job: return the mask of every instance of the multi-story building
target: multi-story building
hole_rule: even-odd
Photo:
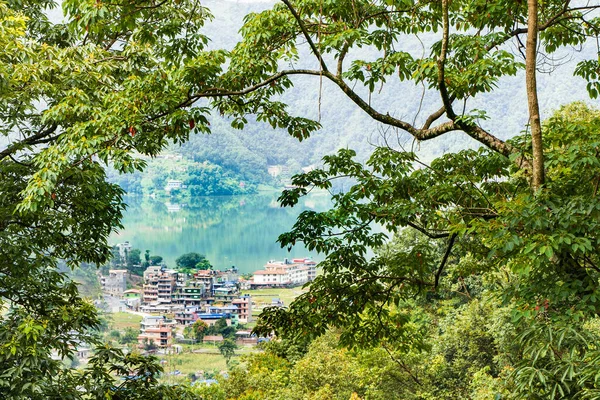
[[[197,281],[190,281],[184,287],[179,287],[177,291],[172,295],[172,301],[174,304],[181,305],[185,307],[192,306],[201,306],[206,304],[206,292],[204,283]]]
[[[172,301],[172,297],[175,291],[177,284],[177,278],[178,272],[171,270],[165,272],[158,276],[157,289],[158,287],[158,302],[163,304],[168,303],[169,305]]]
[[[217,271],[211,270],[197,270],[193,275],[193,280],[200,283],[204,284],[206,296],[211,296],[215,293],[213,291],[214,289],[214,284],[216,280]]]
[[[166,192],[170,192],[172,190],[177,189],[181,189],[186,187],[181,180],[168,180],[164,189]]]
[[[127,257],[129,253],[132,249],[132,245],[127,241],[123,243],[117,244],[116,246],[119,252],[119,255],[122,263],[124,263],[127,261]]]
[[[147,304],[157,303],[160,304],[171,304],[173,295],[177,286],[178,278],[178,273],[173,270],[165,270],[155,266],[150,266],[144,273],[143,298],[143,302]]]
[[[163,348],[171,346],[173,337],[172,332],[173,329],[171,325],[162,323],[157,324],[159,325],[149,327],[142,331],[142,332],[138,337],[138,343],[142,346],[149,342],[154,343],[158,347]]]
[[[126,280],[127,270],[115,270],[111,269],[108,276],[101,277],[101,283],[102,291],[108,294],[121,297],[126,289]]]
[[[145,316],[141,322],[140,327],[141,325],[140,333],[138,336],[138,343],[142,346],[149,342],[153,343],[157,346],[162,348],[171,346],[173,337],[172,331],[176,324],[175,320],[169,320],[163,316]]]
[[[187,308],[177,311],[174,318],[177,323],[181,325],[192,325],[195,321],[199,319],[199,315],[202,310],[198,307],[187,307]]]
[[[236,314],[237,313],[239,321],[242,323],[246,323],[251,322],[252,318],[252,301],[250,295],[246,294],[237,299],[234,299],[231,304],[237,308]]]
[[[254,273],[252,287],[275,287],[301,285],[315,279],[316,275],[316,263],[307,257],[303,259],[286,259],[283,261],[269,261],[265,266],[264,270],[259,270]]]

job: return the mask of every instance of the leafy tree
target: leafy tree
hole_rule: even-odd
[[[137,343],[138,341],[137,336],[138,338],[139,331],[136,330],[130,327],[127,327],[123,333],[120,338],[120,343],[124,344],[128,344]]]
[[[133,266],[140,265],[141,261],[141,251],[138,249],[133,249],[128,252],[127,257],[127,267],[132,268]]]
[[[323,273],[289,309],[271,309],[264,314],[258,332],[274,331],[283,336],[321,335],[331,327],[342,328],[341,342],[351,346],[381,343],[386,340],[418,348],[420,336],[415,334],[414,318],[404,303],[412,297],[434,298],[445,285],[459,284],[448,279],[447,268],[461,257],[474,257],[476,269],[470,273],[494,282],[503,306],[509,306],[520,347],[512,349],[518,361],[506,384],[518,398],[540,394],[552,398],[596,395],[597,387],[584,370],[573,365],[587,365],[594,359],[582,338],[590,332],[584,325],[596,317],[598,290],[595,213],[597,164],[596,139],[597,112],[578,105],[560,112],[542,126],[536,81],[542,51],[549,54],[566,47],[583,43],[600,32],[600,21],[591,15],[596,6],[559,1],[469,2],[400,2],[378,1],[328,2],[284,0],[271,9],[248,17],[242,31],[243,39],[232,52],[228,77],[236,81],[246,103],[234,97],[219,103],[219,109],[235,115],[234,126],[244,127],[248,112],[275,126],[286,126],[291,134],[303,140],[319,127],[317,123],[288,114],[278,95],[292,86],[292,75],[311,75],[333,83],[374,120],[423,141],[459,130],[485,147],[448,154],[429,163],[419,160],[416,154],[397,145],[401,141],[388,132],[365,165],[355,158],[356,152],[346,149],[324,159],[324,168],[294,177],[295,188],[281,197],[283,205],[293,205],[312,188],[332,189],[332,181],[347,176],[356,182],[349,191],[333,195],[334,209],[323,213],[307,211],[300,216],[292,232],[279,237],[283,247],[303,242],[307,248],[325,254]],[[483,127],[487,111],[472,109],[472,99],[494,90],[504,77],[518,74],[523,69],[529,118],[528,134],[504,141]],[[401,119],[393,109],[381,109],[370,97],[390,79],[415,82],[439,97],[440,107],[422,118]],[[371,232],[371,223],[380,223],[391,233],[413,228],[432,239],[415,247],[367,259],[367,249],[381,247],[387,240],[385,233]],[[588,80],[589,95],[597,96],[596,61],[580,61],[575,72]],[[422,43],[428,48],[419,55],[402,50],[407,35],[432,32],[432,39]],[[305,41],[315,57],[313,69],[281,68],[287,61],[307,65],[297,51],[298,40]],[[556,337],[569,338],[571,352],[550,352]],[[353,60],[352,50],[367,45],[378,56]],[[506,48],[513,41],[524,46],[524,62]],[[568,353],[572,364],[560,355]]]
[[[159,368],[153,360],[106,350],[100,351],[85,374],[75,375],[50,357],[51,348],[69,356],[74,343],[94,341],[88,331],[99,326],[93,306],[79,297],[76,285],[57,269],[57,258],[76,269],[82,261],[102,265],[111,257],[106,238],[119,223],[124,207],[121,188],[107,183],[103,165],[110,164],[119,172],[132,172],[145,166],[134,154],[157,155],[168,141],[184,142],[191,132],[208,132],[211,108],[229,117],[234,128],[244,128],[250,114],[303,140],[320,127],[319,122],[289,113],[280,96],[293,85],[292,76],[305,75],[331,83],[374,120],[423,142],[451,132],[463,132],[486,148],[448,154],[425,165],[413,152],[381,143],[364,166],[349,148],[325,159],[325,167],[293,179],[298,188],[283,195],[283,204],[292,205],[313,186],[329,189],[333,180],[346,175],[358,182],[348,191],[334,196],[334,209],[326,213],[304,212],[292,232],[281,237],[284,247],[303,241],[309,248],[325,254],[323,273],[289,310],[272,310],[265,315],[260,329],[294,337],[319,335],[332,326],[341,328],[341,343],[352,345],[392,342],[397,346],[420,349],[421,335],[407,299],[429,300],[473,275],[491,283],[502,306],[508,307],[518,337],[514,367],[505,385],[518,397],[597,397],[596,373],[598,369],[593,318],[597,315],[598,249],[597,237],[598,113],[579,105],[563,111],[541,126],[535,74],[543,59],[537,51],[551,54],[598,36],[600,21],[591,13],[597,6],[555,0],[467,1],[348,1],[284,0],[267,11],[247,16],[241,42],[231,51],[207,50],[201,28],[211,14],[194,0],[161,3],[64,1],[65,23],[53,24],[43,15],[50,1],[0,3],[0,68],[6,77],[0,87],[3,115],[0,132],[9,144],[0,151],[0,254],[5,261],[0,278],[2,302],[8,309],[0,324],[0,392],[4,398],[77,398],[83,391],[100,398],[118,389],[120,397],[165,398],[180,389],[156,386]],[[530,133],[507,142],[484,128],[485,111],[472,108],[472,100],[494,91],[504,78],[525,70],[526,95]],[[420,84],[439,99],[439,107],[424,118],[401,118],[390,101],[383,110],[371,97],[389,80]],[[380,223],[391,233],[414,228],[432,240],[367,259],[367,250],[385,244],[385,235],[369,231],[370,222]],[[587,81],[591,97],[599,95],[597,59],[580,61],[575,72]],[[421,55],[402,49],[410,35],[427,35]],[[447,275],[459,260],[475,259],[462,274]],[[108,370],[125,376],[131,369],[139,379],[127,379],[117,385]],[[524,61],[508,50],[512,42],[521,48],[526,33]],[[297,47],[304,42],[316,58],[307,61]],[[332,397],[332,384],[320,387],[315,396]],[[361,46],[372,49],[367,58],[352,55]],[[497,379],[478,370],[477,383]],[[468,358],[471,352],[455,345],[451,349]],[[477,365],[492,368],[477,358]]]
[[[588,346],[599,333],[586,327],[596,319],[598,284],[596,241],[596,212],[595,179],[598,166],[596,126],[600,123],[600,113],[578,104],[562,109],[544,125],[546,169],[545,190],[533,195],[526,177],[510,160],[488,149],[470,150],[444,156],[419,170],[414,154],[387,148],[378,148],[369,161],[369,169],[352,160],[353,152],[345,150],[326,159],[326,169],[295,178],[296,185],[328,187],[328,179],[341,175],[354,177],[357,183],[349,192],[334,195],[334,209],[325,213],[304,212],[292,231],[280,238],[284,246],[301,240],[309,247],[330,255],[321,265],[325,272],[312,283],[309,292],[300,296],[288,310],[273,309],[263,316],[262,326],[293,337],[322,334],[331,326],[342,328],[341,341],[350,346],[390,342],[419,349],[424,339],[418,332],[408,300],[417,296],[430,303],[447,290],[460,290],[467,299],[479,294],[480,288],[469,288],[464,280],[476,278],[489,282],[490,298],[500,299],[500,306],[508,307],[509,325],[502,329],[515,331],[509,346],[486,332],[477,333],[476,328],[485,322],[486,312],[463,332],[449,330],[449,340],[458,341],[448,347],[447,354],[464,359],[465,364],[438,371],[434,376],[454,376],[455,382],[466,382],[465,373],[498,378],[502,369],[490,362],[502,352],[493,349],[502,344],[514,373],[504,377],[506,386],[518,397],[542,393],[550,398],[591,395],[597,390],[584,368],[578,369],[573,365],[592,365],[594,350]],[[398,225],[407,225],[427,236],[427,240],[414,240],[367,260],[363,249],[384,245],[385,234],[371,232],[368,223],[376,220],[389,230],[398,232]],[[283,201],[293,203],[304,188],[284,194]],[[526,149],[526,137],[516,137],[510,144]],[[468,342],[471,334],[479,336],[476,341]],[[549,349],[558,347],[557,353],[548,353]],[[465,397],[471,388],[463,386]],[[559,370],[571,372],[560,376]]]
[[[150,265],[159,265],[162,263],[163,259],[163,257],[162,256],[154,255],[152,256],[150,256]]]
[[[231,358],[235,354],[235,350],[238,348],[234,340],[228,338],[223,341],[218,347],[221,354],[227,360],[228,364]]]
[[[95,306],[80,297],[76,284],[58,268],[58,260],[64,260],[68,268],[76,269],[82,262],[99,265],[109,262],[112,253],[106,239],[119,224],[124,208],[122,188],[107,182],[102,163],[110,163],[121,172],[131,171],[144,165],[130,154],[134,148],[143,154],[155,154],[164,146],[166,138],[184,138],[190,129],[177,129],[190,119],[185,115],[148,120],[146,116],[170,110],[180,99],[178,84],[156,84],[156,78],[178,66],[203,46],[203,37],[197,30],[210,15],[194,1],[163,4],[164,7],[147,7],[146,3],[117,2],[112,4],[81,1],[62,1],[67,18],[57,24],[47,19],[46,12],[57,4],[46,0],[0,3],[0,67],[2,71],[0,137],[0,257],[4,260],[0,273],[0,306],[4,311],[0,317],[0,397],[9,399],[92,398],[175,398],[180,389],[159,385],[157,379],[160,369],[157,362],[103,348],[95,332],[101,325]],[[78,343],[96,345],[96,354],[85,369],[75,373],[58,360],[72,356]],[[176,96],[160,104],[154,101],[168,92]],[[151,127],[152,135],[135,135],[143,126]],[[185,40],[178,33],[191,29]],[[132,372],[136,379],[122,380]]]
[[[207,331],[209,328],[208,324],[207,324],[203,321],[199,319],[198,320],[188,327],[189,336],[198,341],[201,341],[207,333]]]
[[[206,259],[204,255],[194,252],[190,252],[192,253],[187,253],[181,256],[176,259],[176,264],[178,268],[189,271],[199,268],[209,268],[211,263]]]

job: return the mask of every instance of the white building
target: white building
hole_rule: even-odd
[[[179,180],[168,180],[164,189],[167,192],[169,192],[174,189],[180,189],[185,188],[185,185],[183,185],[183,181]]]
[[[127,241],[123,243],[117,244],[116,247],[118,248],[120,257],[122,262],[126,262],[127,260],[127,256],[132,249],[132,245]]]
[[[316,275],[316,263],[308,258],[287,260],[282,261],[269,261],[265,266],[264,270],[255,271],[251,286],[256,287],[264,287],[268,286],[275,287],[301,285],[315,279]]]
[[[102,276],[100,280],[101,282],[101,287],[103,292],[111,295],[121,297],[126,289],[126,276],[128,272],[127,270],[115,270],[111,269],[108,276]]]

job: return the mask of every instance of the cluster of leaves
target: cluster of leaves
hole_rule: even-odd
[[[600,113],[581,104],[574,104],[560,110],[545,123],[547,183],[541,192],[532,194],[520,168],[511,160],[487,149],[468,150],[438,158],[429,165],[422,164],[412,153],[389,148],[378,148],[365,166],[352,160],[353,151],[343,150],[325,160],[325,168],[295,177],[297,188],[283,194],[281,202],[293,205],[310,187],[329,188],[332,180],[340,176],[350,176],[357,182],[350,190],[333,196],[334,207],[326,212],[304,211],[292,231],[279,237],[283,247],[303,242],[307,247],[327,255],[322,265],[323,272],[288,309],[271,309],[262,315],[257,331],[265,333],[273,329],[285,337],[316,337],[335,327],[341,329],[341,343],[350,347],[391,343],[402,351],[421,351],[432,343],[423,329],[422,314],[413,307],[414,298],[430,303],[449,290],[457,290],[468,299],[477,298],[466,281],[476,279],[486,283],[487,297],[508,310],[510,320],[505,329],[516,331],[514,346],[507,351],[513,371],[505,380],[513,395],[528,396],[542,393],[549,398],[569,396],[596,397],[600,386],[591,369],[597,368],[597,351],[594,345],[598,332],[588,327],[598,313],[600,258],[598,251],[598,186],[600,163],[598,158]],[[406,240],[402,247],[381,251],[371,258],[367,256],[369,249],[381,247],[389,233],[405,235],[405,229],[417,231],[423,238]],[[517,137],[512,142],[526,155],[530,151],[526,137]],[[373,229],[375,223],[384,228],[387,233]],[[495,340],[481,346],[492,346]],[[457,333],[456,340],[465,335]]]

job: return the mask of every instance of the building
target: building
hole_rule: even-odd
[[[193,280],[204,285],[206,296],[211,296],[215,293],[213,291],[214,289],[214,285],[216,281],[217,277],[217,271],[211,270],[197,270],[193,275]]]
[[[138,336],[138,342],[141,347],[149,342],[161,348],[169,347],[172,345],[173,337],[173,329],[176,323],[174,320],[170,320],[163,316],[145,316],[140,324],[141,332]]]
[[[212,344],[221,343],[225,340],[224,339],[222,335],[208,335],[203,337],[203,343],[210,343]]]
[[[132,249],[132,245],[127,241],[123,243],[117,244],[116,247],[118,249],[121,262],[125,263],[127,259],[127,257],[129,253]]]
[[[143,303],[148,304],[158,303],[159,304],[172,304],[172,297],[176,290],[179,277],[178,271],[170,270],[165,270],[160,267],[149,266],[144,273],[143,298],[142,296]]]
[[[182,310],[177,311],[174,318],[177,324],[184,325],[190,325],[199,319],[199,314],[201,313],[201,309],[197,307],[189,307]]]
[[[287,260],[282,261],[270,261],[265,265],[264,270],[255,271],[253,278],[252,287],[277,287],[301,285],[316,279],[316,269],[317,263],[308,258]]]
[[[123,292],[123,298],[121,301],[128,309],[135,310],[139,310],[141,303],[141,291],[136,289],[130,289]]]
[[[179,180],[168,180],[164,189],[166,192],[170,192],[172,190],[176,189],[180,189],[185,188],[185,185],[183,185],[183,181]]]
[[[140,335],[138,335],[138,342],[141,347],[150,342],[160,348],[166,348],[172,346],[173,336],[172,332],[173,328],[172,325],[161,322],[158,325],[149,327],[144,329]]]
[[[258,338],[256,335],[252,334],[252,330],[241,330],[236,332],[236,344],[241,345],[256,345],[258,342]]]
[[[121,297],[124,293],[126,289],[126,280],[127,270],[113,270],[111,269],[108,276],[101,277],[101,286],[103,292],[111,295]]]
[[[213,296],[216,301],[220,301],[224,302],[229,303],[233,300],[238,296],[236,287],[226,286],[221,287],[216,287],[213,292],[214,292]]]
[[[156,327],[160,325],[167,325],[174,326],[175,322],[172,320],[167,319],[165,316],[145,316],[142,320],[140,324],[142,332],[149,328],[154,327]]]
[[[172,296],[172,301],[174,304],[181,305],[185,307],[192,306],[201,306],[206,304],[206,293],[205,284],[200,281],[189,281],[184,287],[180,287]]]
[[[237,314],[231,313],[232,312],[222,313],[211,312],[207,313],[197,313],[198,319],[200,319],[208,325],[211,326],[221,319],[225,318],[228,326],[237,325],[239,321],[238,320]]]
[[[231,304],[237,308],[237,310],[233,312],[237,313],[239,321],[242,323],[246,323],[251,322],[252,318],[252,301],[250,295],[246,294],[237,299],[234,299]]]

